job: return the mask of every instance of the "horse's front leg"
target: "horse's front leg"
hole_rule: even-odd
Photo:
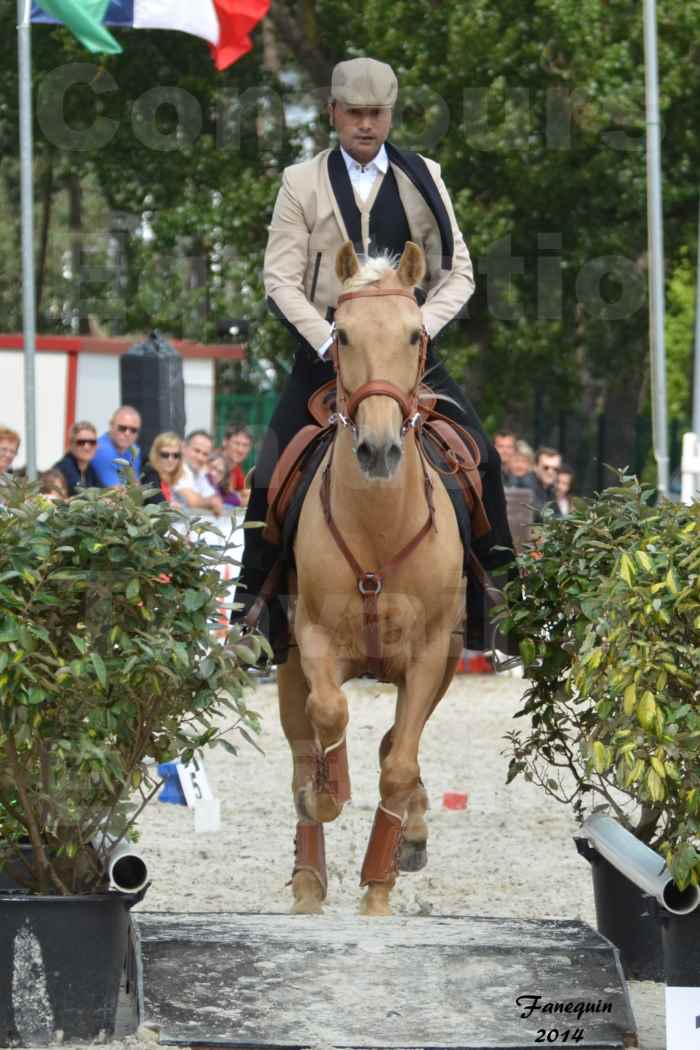
[[[363,914],[378,916],[391,914],[390,897],[399,870],[401,853],[409,818],[419,826],[410,829],[417,841],[420,837],[419,830],[424,827],[423,815],[427,806],[427,796],[421,784],[418,757],[421,735],[428,717],[444,690],[447,658],[439,645],[437,655],[423,654],[421,660],[409,669],[404,687],[400,690],[395,725],[385,739],[380,753],[381,769],[379,784],[380,799],[362,868],[361,883],[366,889],[360,909]],[[428,833],[425,828],[423,847]]]
[[[300,914],[311,914],[321,912],[327,889],[327,879],[323,825],[298,812],[298,800],[315,767],[316,747],[313,728],[306,710],[309,687],[300,665],[298,650],[292,647],[287,662],[279,666],[277,675],[281,723],[290,747],[293,763],[292,791],[298,816],[294,845],[294,863],[291,882],[294,901],[292,912]]]
[[[347,700],[339,686],[340,672],[337,660],[331,653],[329,640],[321,627],[308,624],[298,633],[301,662],[309,687],[305,710],[314,734],[314,747],[306,778],[297,795],[297,811],[300,817],[320,822],[328,822],[337,818],[351,795],[346,739],[348,716]]]

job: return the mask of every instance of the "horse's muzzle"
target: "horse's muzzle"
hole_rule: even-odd
[[[370,479],[390,479],[396,471],[402,459],[402,448],[400,443],[394,440],[390,440],[380,445],[376,444],[366,437],[356,447],[357,460],[362,471]]]

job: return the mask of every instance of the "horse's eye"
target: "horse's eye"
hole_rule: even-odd
[[[419,330],[415,330],[411,335],[410,340],[411,345],[415,345],[419,342],[421,334]]]
[[[340,328],[337,333],[340,345],[347,346],[349,341],[346,331]]]

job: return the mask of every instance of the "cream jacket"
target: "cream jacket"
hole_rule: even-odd
[[[264,281],[266,293],[275,311],[317,351],[330,336],[332,311],[342,289],[335,275],[336,253],[349,238],[331,183],[328,171],[329,150],[324,150],[313,158],[285,169],[271,220],[264,262]],[[473,268],[468,250],[456,222],[454,210],[437,163],[423,157],[451,221],[454,247],[451,269],[443,269],[440,236],[434,216],[422,194],[403,170],[391,164],[413,239],[425,252],[427,269],[423,284],[426,297],[422,310],[425,327],[432,338],[464,308],[474,289]],[[364,251],[368,250],[370,209],[382,180],[378,178],[366,203],[355,197],[361,214]]]

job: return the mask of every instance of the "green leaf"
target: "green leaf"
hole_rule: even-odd
[[[99,681],[103,688],[106,688],[107,684],[107,674],[104,662],[99,653],[93,650],[90,654],[90,658]]]
[[[128,601],[133,601],[139,597],[140,591],[140,580],[137,578],[132,578],[127,585],[125,594]]]
[[[634,712],[637,698],[636,686],[633,682],[624,689],[624,696],[623,707],[625,715],[629,716]]]
[[[196,611],[203,607],[210,599],[210,592],[202,590],[198,591],[190,589],[185,592],[184,601],[185,608],[191,612]]]
[[[649,556],[646,552],[642,550],[635,551],[635,556],[641,567],[647,571],[651,571],[653,567],[652,562]]]
[[[635,568],[634,563],[627,553],[623,553],[620,562],[620,574],[625,581],[630,586],[632,586],[635,574]]]
[[[531,638],[523,638],[519,644],[519,650],[525,668],[527,668],[535,662],[536,651],[535,645]]]
[[[18,638],[18,624],[13,620],[6,619],[0,627],[0,644],[16,641]]]
[[[610,764],[608,750],[601,741],[594,741],[591,748],[592,758],[594,767],[597,773],[601,774],[607,769]]]
[[[70,637],[79,653],[84,656],[87,650],[87,643],[86,639],[71,632]]]
[[[260,754],[264,755],[265,753],[263,750],[243,726],[239,726],[238,730],[242,737],[257,750]]]
[[[653,802],[661,802],[665,798],[666,790],[663,782],[658,774],[653,768],[649,768],[646,777],[646,785],[650,797]]]
[[[652,756],[650,759],[650,763],[652,767],[656,772],[658,776],[662,779],[666,779],[666,770],[664,764],[661,759],[656,756]]]
[[[649,730],[655,724],[657,711],[657,706],[653,694],[648,690],[643,693],[637,709],[637,717],[640,724],[643,728]]]

